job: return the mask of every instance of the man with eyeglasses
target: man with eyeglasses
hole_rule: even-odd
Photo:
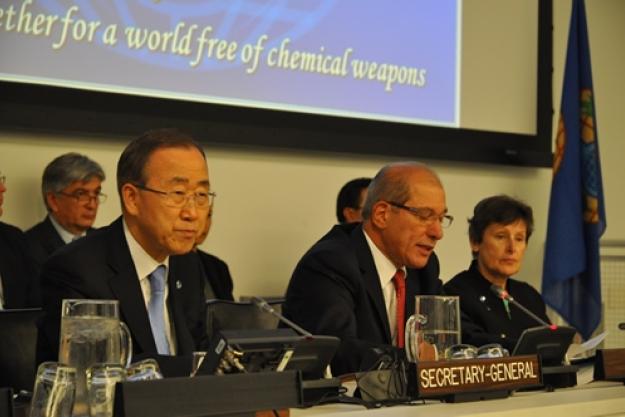
[[[38,361],[56,360],[58,353],[58,341],[61,301],[68,298],[119,299],[121,319],[128,325],[133,339],[134,360],[152,356],[158,359],[164,372],[178,375],[189,374],[192,352],[205,349],[207,344],[203,275],[196,255],[190,252],[193,248],[199,231],[203,228],[214,194],[210,190],[207,165],[203,149],[188,135],[175,129],[159,129],[146,132],[127,146],[120,157],[117,167],[117,186],[122,207],[122,216],[112,223],[57,251],[45,264],[41,276],[44,316],[39,328]],[[176,356],[188,357],[187,368],[177,366],[171,369],[172,358]]]
[[[74,152],[61,155],[56,158],[47,165],[43,172],[41,189],[43,198],[48,214],[44,220],[34,226],[26,232],[39,267],[47,260],[50,255],[60,248],[92,231],[92,226],[95,221],[99,204],[105,201],[106,195],[101,192],[101,185],[105,178],[105,173],[100,165],[86,156]]]
[[[303,256],[294,271],[289,284],[283,309],[285,315],[311,333],[338,336],[342,341],[331,365],[333,374],[337,375],[368,369],[381,353],[401,354],[404,346],[404,332],[405,320],[414,310],[414,295],[441,294],[442,283],[439,279],[439,263],[434,251],[435,245],[443,236],[443,229],[451,224],[453,218],[448,215],[444,189],[437,175],[425,165],[413,162],[403,162],[386,165],[378,172],[369,187],[363,210],[363,223],[336,225]]]
[[[39,303],[39,288],[31,254],[27,240],[23,232],[16,227],[0,221],[0,310],[33,307],[37,307]],[[6,176],[0,172],[0,217],[3,213],[2,205],[4,201],[4,194],[7,190],[6,183]]]

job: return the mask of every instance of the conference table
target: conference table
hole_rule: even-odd
[[[305,409],[291,409],[290,417],[348,417],[352,416],[373,417],[456,417],[500,416],[511,417],[541,417],[545,416],[552,417],[564,416],[568,417],[607,416],[612,417],[625,416],[625,383],[599,381],[570,388],[556,390],[552,392],[540,391],[515,392],[512,396],[502,399],[456,403],[444,403],[432,400],[420,401],[413,404],[367,409],[362,406],[346,404],[328,404]]]

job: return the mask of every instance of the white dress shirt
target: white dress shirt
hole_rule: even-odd
[[[363,229],[366,240],[371,251],[378,275],[384,297],[386,309],[393,345],[396,345],[397,341],[396,301],[396,296],[395,287],[393,282],[393,278],[398,269],[379,249]],[[407,272],[405,267],[402,268],[405,277]],[[406,311],[407,315],[413,314]]]
[[[167,301],[169,291],[168,286],[169,256],[162,262],[158,262],[151,257],[135,239],[130,232],[124,219],[123,223],[125,235],[140,284],[146,308],[146,312],[151,297],[150,276],[159,265],[163,265],[166,270],[165,272],[166,282],[164,298],[165,302],[164,311],[165,315],[164,319],[165,325],[166,336],[170,349],[171,355],[175,355],[177,350],[176,341],[172,334],[172,329]]]
[[[71,233],[62,227],[55,219],[51,214],[49,217],[53,226],[65,244],[67,244],[77,239],[86,235],[86,231],[79,235],[75,235]]]

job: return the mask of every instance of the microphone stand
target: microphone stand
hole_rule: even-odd
[[[554,330],[558,327],[548,323],[539,317],[524,306],[516,301],[508,292],[497,285],[493,284],[490,288],[492,292],[496,294],[500,299],[508,301],[516,307],[532,318],[537,322]]]
[[[577,384],[577,374],[578,366],[568,364],[565,355],[564,364],[547,366],[543,364],[540,351],[537,347],[537,353],[539,356],[541,363],[542,380],[544,385],[548,391],[557,388],[571,387]],[[489,288],[499,298],[503,300],[507,300],[537,322],[555,332],[559,326],[549,324],[514,299],[505,289],[494,284]]]
[[[258,308],[272,315],[277,318],[288,326],[307,338],[313,338],[313,335],[292,321],[288,319],[283,315],[279,313],[272,307],[263,299],[259,297],[253,296],[252,301]]]

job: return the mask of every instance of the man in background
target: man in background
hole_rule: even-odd
[[[377,352],[402,354],[404,344],[404,329],[406,318],[415,310],[414,299],[417,294],[440,294],[442,285],[439,279],[439,262],[433,251],[437,242],[443,237],[443,228],[449,226],[453,219],[447,212],[445,193],[437,175],[425,165],[413,162],[404,162],[387,165],[378,172],[369,187],[363,210],[363,223],[336,225],[305,254],[296,266],[287,290],[283,314],[311,333],[336,336],[342,341],[330,367],[334,375],[369,369]]]
[[[92,230],[92,226],[96,218],[99,204],[105,201],[106,195],[101,192],[101,185],[105,178],[105,173],[99,164],[85,156],[75,153],[66,153],[56,158],[48,164],[44,171],[41,184],[43,198],[48,214],[44,220],[31,228],[26,233],[31,245],[34,255],[39,267],[46,261],[49,256],[64,245],[85,235]]]
[[[122,216],[110,224],[58,250],[44,265],[41,276],[44,316],[39,326],[37,361],[55,360],[58,356],[61,303],[63,299],[118,299],[121,319],[127,324],[133,339],[134,358],[155,357],[162,361],[164,356],[189,356],[194,351],[206,349],[207,345],[203,276],[195,254],[190,254],[204,225],[212,200],[204,150],[188,135],[175,129],[160,129],[146,132],[127,146],[119,159],[117,169],[117,186],[122,208]]]
[[[337,197],[336,212],[337,219],[339,224],[362,222],[362,210],[366,197],[368,187],[371,181],[371,178],[357,178],[348,182],[341,188]]]
[[[39,306],[40,300],[40,294],[36,272],[29,249],[27,240],[23,232],[14,226],[0,222],[0,310],[33,307]],[[2,207],[6,190],[6,178],[0,171],[0,217],[3,212]]]

